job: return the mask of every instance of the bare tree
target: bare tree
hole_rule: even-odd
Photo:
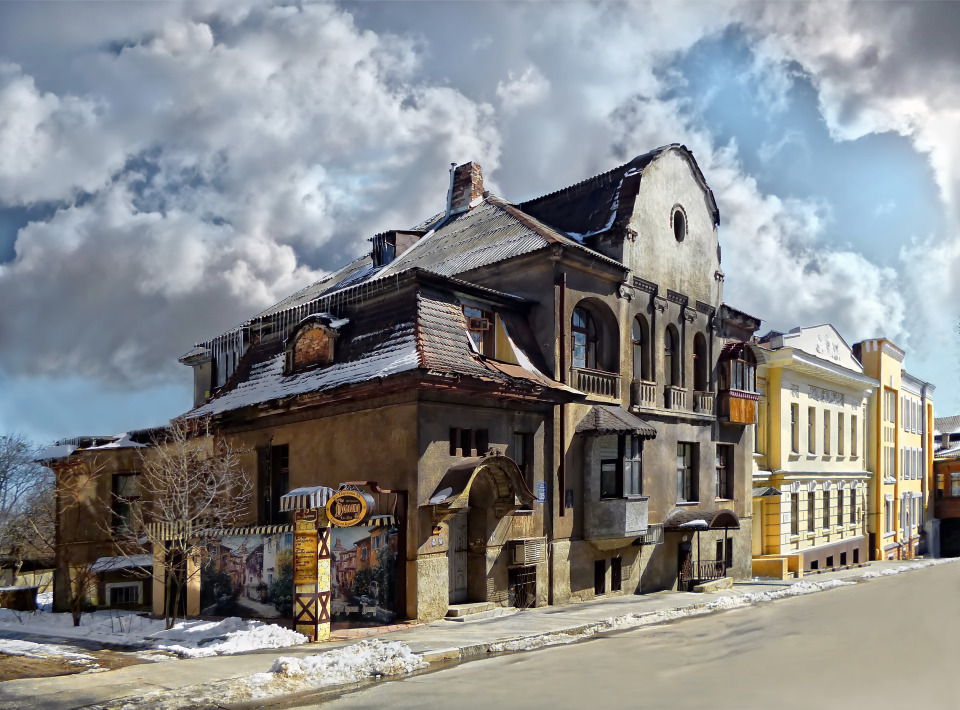
[[[252,512],[253,482],[240,465],[242,457],[247,452],[211,434],[208,422],[176,420],[172,423],[164,439],[152,447],[141,449],[140,502],[130,507],[128,529],[130,543],[123,549],[151,552],[156,560],[156,551],[162,551],[163,564],[161,569],[152,568],[153,577],[162,581],[165,593],[164,612],[167,628],[171,628],[180,616],[186,588],[190,580],[199,579],[209,537],[217,531],[247,523]]]
[[[54,486],[54,478],[52,472],[34,461],[36,449],[27,438],[19,434],[0,435],[0,553],[14,563],[13,578],[17,578],[25,558],[44,557],[48,551],[38,548],[30,524],[24,513],[38,501],[51,496]]]
[[[96,482],[104,467],[96,457],[77,456],[66,459],[55,465],[55,489],[38,489],[26,501],[22,508],[17,527],[21,534],[31,536],[34,548],[44,554],[57,559],[57,574],[63,575],[62,586],[68,597],[67,604],[75,627],[80,625],[82,615],[94,593],[98,572],[95,567],[95,558],[91,558],[90,547],[101,550],[110,543],[103,540],[101,520],[110,513],[109,505],[99,498]],[[58,530],[61,544],[57,544]]]

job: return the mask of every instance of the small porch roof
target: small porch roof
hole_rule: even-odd
[[[317,509],[325,507],[330,498],[335,492],[332,488],[321,486],[295,488],[280,497],[280,510],[284,512]]]
[[[635,434],[645,438],[656,438],[656,429],[650,424],[618,406],[608,405],[595,405],[579,423],[576,428],[576,433],[586,435]]]
[[[697,507],[675,508],[667,514],[663,524],[665,532],[695,532],[699,530],[740,529],[739,517],[732,511],[725,509],[717,509],[707,510]]]

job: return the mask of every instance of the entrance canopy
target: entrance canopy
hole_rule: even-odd
[[[726,509],[719,509],[707,510],[695,507],[688,508],[674,508],[667,516],[663,524],[664,532],[696,532],[700,530],[735,529],[740,529],[739,519],[734,512]]]
[[[280,497],[280,510],[285,512],[323,508],[336,491],[331,488],[323,486],[315,486],[311,487],[303,487],[294,489]]]
[[[439,517],[446,519],[468,508],[470,488],[477,475],[484,472],[490,475],[494,484],[495,496],[494,508],[500,515],[524,507],[531,508],[537,497],[528,488],[516,463],[507,456],[493,455],[489,456],[466,458],[448,469],[427,503],[434,506]]]
[[[656,438],[656,430],[652,425],[618,406],[606,405],[595,405],[579,423],[576,428],[576,433],[586,435],[633,434],[645,438]]]

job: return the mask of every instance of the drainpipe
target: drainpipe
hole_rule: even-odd
[[[452,192],[454,184],[454,178],[456,166],[456,163],[450,163],[449,182],[445,213],[445,217],[449,219],[452,205]]]
[[[559,279],[559,325],[560,337],[559,341],[560,379],[561,383],[567,384],[566,349],[567,345],[565,300],[566,282],[566,274],[562,273]],[[565,429],[565,403],[560,404],[560,436],[559,449],[560,455],[558,469],[558,496],[559,516],[564,518],[566,509],[565,500],[565,465],[566,453],[565,444],[566,440]]]

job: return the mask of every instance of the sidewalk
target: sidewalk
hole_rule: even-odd
[[[437,621],[382,635],[382,641],[401,641],[433,665],[488,657],[495,654],[567,643],[611,631],[625,630],[757,603],[782,596],[838,586],[843,582],[864,581],[864,573],[879,574],[899,568],[921,568],[930,564],[928,560],[904,562],[875,562],[862,567],[808,576],[800,580],[759,580],[736,583],[733,589],[705,594],[664,592],[616,597],[558,607],[545,607],[472,622]],[[164,707],[176,707],[176,696],[189,697],[194,707],[203,706],[204,697],[215,698],[212,687],[207,695],[202,687],[269,671],[277,656],[301,658],[356,644],[354,639],[228,656],[220,656],[142,664],[102,673],[0,682],[0,708],[34,707],[56,709],[115,703],[128,698],[132,706],[149,693],[161,691],[168,700]],[[258,705],[284,703],[282,696],[258,701]],[[789,589],[798,582],[805,583],[802,588]]]

